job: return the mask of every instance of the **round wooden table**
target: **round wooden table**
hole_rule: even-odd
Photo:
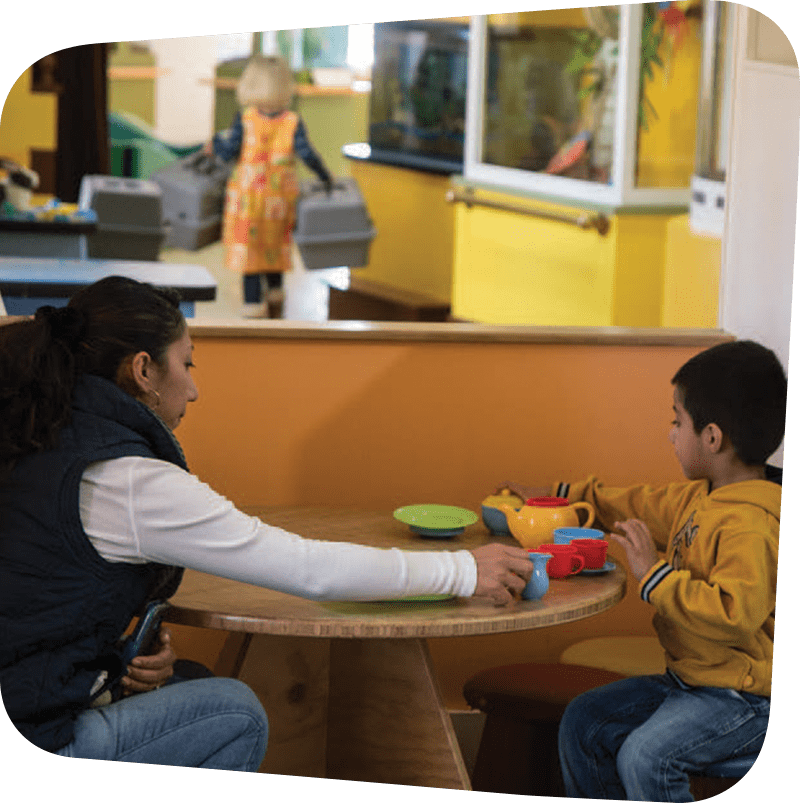
[[[442,701],[425,640],[429,637],[484,635],[553,626],[595,615],[616,605],[625,594],[625,570],[619,566],[607,574],[552,581],[547,594],[537,601],[517,600],[504,607],[487,600],[458,598],[428,601],[318,602],[194,571],[187,571],[165,619],[176,623],[238,632],[225,646],[231,674],[243,680],[258,694],[270,719],[269,747],[261,771],[283,774],[437,787],[470,789],[470,783],[448,713]],[[472,548],[490,542],[516,543],[514,539],[492,536],[480,522],[469,527],[461,535],[447,539],[424,539],[393,518],[391,512],[328,508],[251,508],[246,511],[269,523],[311,538],[414,550]]]

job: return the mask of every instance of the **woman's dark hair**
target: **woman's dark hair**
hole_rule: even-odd
[[[715,423],[730,440],[737,455],[747,465],[763,465],[771,454],[779,447],[784,435],[787,393],[787,377],[775,353],[754,341],[743,340],[718,345],[696,355],[681,367],[671,381],[683,395],[682,404],[693,421],[694,430],[699,434],[709,423]]]
[[[177,292],[122,277],[111,275],[77,292],[64,308],[41,307],[33,318],[0,326],[0,482],[5,478],[22,455],[52,448],[56,445],[59,431],[69,421],[73,391],[77,376],[84,372],[117,381],[119,368],[127,356],[143,351],[158,363],[162,363],[167,348],[182,335],[185,325]]]

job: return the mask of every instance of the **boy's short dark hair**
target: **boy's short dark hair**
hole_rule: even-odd
[[[700,433],[709,423],[715,423],[730,440],[737,455],[747,465],[763,465],[771,454],[780,446],[784,433],[786,412],[787,380],[782,365],[771,350],[753,341],[743,340],[717,345],[694,356],[679,369],[671,381],[683,394],[682,404],[691,418],[696,432]]]

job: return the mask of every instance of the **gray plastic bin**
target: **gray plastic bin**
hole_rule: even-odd
[[[361,267],[367,265],[369,256],[369,247],[377,232],[370,219],[362,196],[354,179],[336,179],[330,196],[318,181],[301,182],[301,190],[297,205],[297,219],[294,238],[307,269],[315,269],[335,267]]]
[[[151,180],[160,186],[162,193],[162,221],[167,227],[167,231],[164,246],[191,250],[195,250],[220,239],[226,183],[234,165],[214,156],[199,153],[190,155],[158,170],[151,174]]]
[[[100,259],[124,259],[142,261],[157,261],[165,233],[161,218],[161,190],[157,183],[147,180],[98,175],[85,175],[81,182],[78,201],[79,209],[92,209],[97,217],[97,232],[88,237],[88,257]]]

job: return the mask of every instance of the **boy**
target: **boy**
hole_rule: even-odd
[[[653,623],[666,654],[666,674],[627,678],[581,695],[568,706],[559,729],[559,751],[567,796],[648,801],[690,801],[688,773],[715,762],[761,749],[769,718],[781,491],[779,470],[766,466],[766,460],[781,444],[785,424],[787,381],[781,365],[771,351],[749,340],[718,345],[693,357],[672,377],[675,419],[669,436],[687,481],[660,487],[606,488],[594,478],[578,484],[557,486],[556,493],[575,501],[583,499],[594,504],[601,527],[622,531],[610,537],[624,546],[630,570],[638,582],[641,598],[655,608]],[[542,491],[510,483],[508,487],[518,493]]]

